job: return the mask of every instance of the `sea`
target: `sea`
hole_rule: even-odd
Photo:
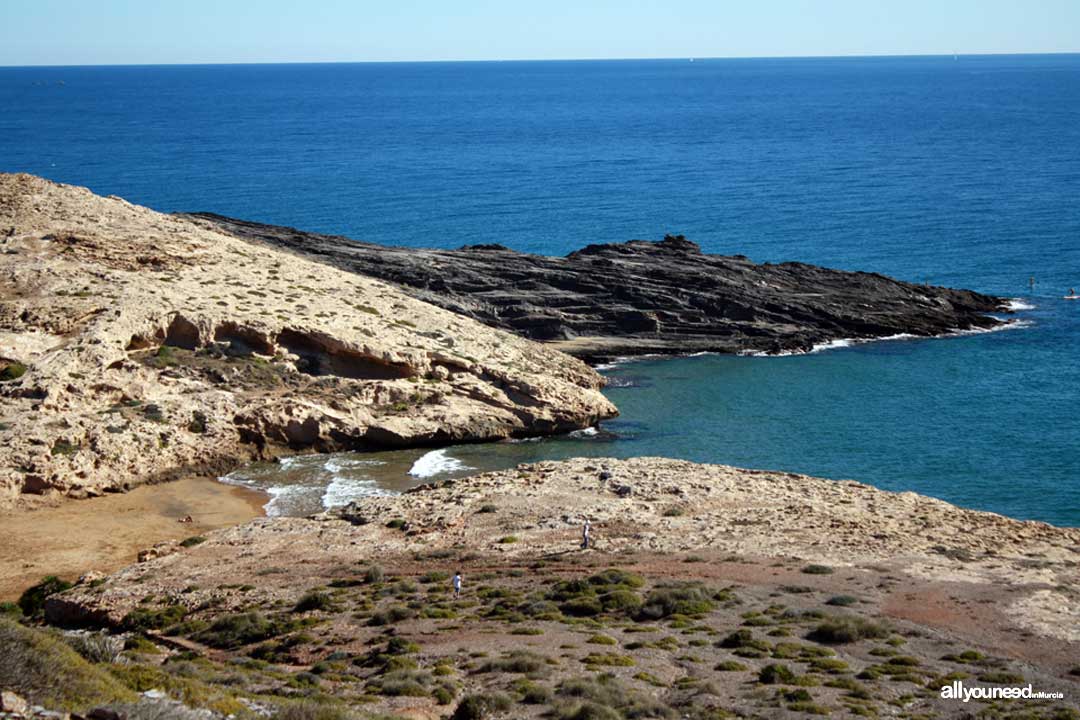
[[[745,254],[757,261],[800,261],[970,289],[1014,298],[1017,322],[998,332],[859,344],[840,342],[800,356],[648,358],[606,365],[607,393],[623,412],[618,419],[558,439],[292,459],[240,469],[225,481],[265,489],[269,514],[303,514],[425,482],[526,462],[580,455],[622,457],[657,455],[858,480],[893,491],[915,491],[966,507],[1080,527],[1080,302],[1062,298],[1080,284],[1080,55],[979,56],[438,63],[63,67],[0,68],[0,170],[30,172],[165,211],[206,211],[394,245],[452,248],[475,243],[500,243],[522,251],[560,256],[589,243],[661,238],[667,232],[684,234],[712,253]]]

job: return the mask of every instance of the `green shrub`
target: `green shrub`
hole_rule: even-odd
[[[502,692],[487,692],[468,695],[462,699],[452,716],[450,720],[487,720],[501,713],[507,712],[513,704],[511,698]]]
[[[55,576],[47,576],[39,583],[25,590],[18,600],[18,605],[24,615],[28,617],[39,617],[43,612],[45,600],[52,595],[66,590],[72,587],[72,584]]]
[[[829,708],[810,702],[795,702],[788,706],[790,710],[809,714],[820,715],[828,715],[830,712]]]
[[[828,566],[819,564],[811,564],[802,568],[801,572],[808,574],[825,575],[834,573],[834,569]]]
[[[671,719],[678,718],[679,714],[671,708],[625,685],[614,676],[606,674],[593,678],[575,678],[564,681],[559,687],[554,716],[559,720],[621,720],[625,718],[656,718]]]
[[[498,672],[536,675],[548,672],[547,658],[527,650],[516,650],[505,654],[500,658],[485,662],[477,672],[484,673]]]
[[[206,538],[202,536],[192,536],[180,541],[179,545],[182,547],[187,548],[195,546],[200,544],[206,541]]]
[[[140,606],[128,613],[123,619],[123,625],[126,629],[136,631],[159,630],[180,622],[187,613],[187,609],[184,605],[174,604],[161,607],[148,607]]]
[[[977,679],[981,682],[995,684],[1019,685],[1025,682],[1024,676],[1019,674],[1003,671],[995,671],[978,674]]]
[[[766,684],[791,684],[795,682],[796,677],[793,671],[785,665],[781,664],[768,664],[760,670],[758,678],[761,683]]]
[[[415,615],[414,611],[407,607],[402,605],[393,605],[386,609],[375,613],[368,619],[368,624],[372,626],[381,626],[390,625],[411,618]]]
[[[280,705],[273,713],[272,720],[350,720],[354,716],[345,707],[335,702],[327,702],[323,700],[313,700],[305,699]]]
[[[845,644],[854,642],[864,639],[877,639],[887,637],[890,630],[884,626],[856,616],[833,616],[820,624],[806,637],[816,642],[827,644]]]
[[[638,619],[653,620],[665,618],[676,614],[691,616],[703,614],[710,611],[715,607],[711,592],[698,583],[687,583],[653,589],[647,594],[641,608],[637,614]]]
[[[419,579],[421,583],[430,584],[448,581],[450,577],[449,573],[442,571],[430,571],[423,574]]]
[[[383,582],[384,578],[384,572],[380,565],[372,565],[367,568],[364,577],[365,582],[370,584]]]
[[[297,627],[295,624],[271,620],[256,611],[227,615],[217,619],[206,629],[194,634],[194,639],[210,646],[225,649],[232,649],[245,645],[264,640],[289,632]]]
[[[108,664],[120,661],[125,644],[121,638],[102,633],[87,633],[65,636],[64,640],[83,657],[92,663],[103,664]]]
[[[396,670],[387,673],[373,684],[381,695],[395,697],[403,696],[410,697],[424,697],[430,695],[428,687],[433,679],[428,672],[416,670]]]
[[[617,640],[607,635],[597,633],[588,638],[586,642],[590,644],[607,645],[618,645]]]
[[[0,371],[0,382],[12,381],[20,378],[26,373],[27,367],[23,363],[15,362],[11,362],[4,366]]]
[[[586,617],[598,615],[603,612],[603,607],[601,602],[598,598],[586,596],[571,599],[559,605],[560,612],[573,617]]]
[[[541,705],[549,703],[553,695],[552,691],[548,688],[525,678],[520,678],[514,682],[511,686],[514,692],[520,696],[519,702],[530,705]]]
[[[518,542],[519,539],[513,535],[508,535],[510,536],[505,536],[499,539],[498,542],[500,544],[512,544]]]
[[[334,609],[334,604],[330,596],[325,593],[316,591],[310,591],[303,595],[294,607],[293,612],[326,611]]]
[[[132,701],[136,697],[109,673],[91,664],[68,645],[48,631],[25,627],[8,618],[0,617],[0,687],[22,695],[32,702],[55,710],[78,711],[111,703]]]
[[[764,652],[771,652],[772,646],[767,642],[755,639],[752,632],[746,629],[741,629],[731,633],[723,639],[717,643],[717,647],[728,649],[751,648]]]
[[[604,594],[598,598],[604,612],[617,613],[623,613],[629,615],[634,615],[638,613],[642,606],[642,600],[639,595],[628,589],[619,588]]]
[[[621,586],[634,589],[642,587],[646,581],[640,576],[631,572],[616,568],[609,568],[588,578],[587,581],[590,585],[610,588],[612,586]]]
[[[587,665],[614,666],[619,666],[628,667],[636,664],[633,658],[629,656],[612,653],[590,653],[580,661]]]
[[[748,670],[748,667],[736,661],[722,661],[715,666],[713,670],[720,672],[740,672]]]
[[[839,595],[828,598],[825,603],[826,605],[842,607],[845,607],[853,605],[857,603],[858,599],[853,596],[847,595]]]

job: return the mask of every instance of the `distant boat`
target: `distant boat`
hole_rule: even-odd
[[[690,58],[689,61],[691,63],[695,62],[695,60],[694,58]]]

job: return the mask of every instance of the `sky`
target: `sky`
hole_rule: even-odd
[[[0,0],[0,66],[23,65],[390,61],[704,57],[741,57],[1080,52],[1080,0],[551,0],[520,2],[513,0],[259,0]]]

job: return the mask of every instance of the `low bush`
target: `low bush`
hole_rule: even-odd
[[[294,623],[270,620],[258,612],[250,612],[227,615],[217,619],[207,628],[194,634],[194,639],[212,647],[231,649],[268,639],[289,632],[297,627]]]
[[[768,664],[760,670],[758,678],[761,683],[766,684],[791,684],[795,682],[796,678],[795,673],[785,665],[781,664]]]
[[[133,701],[136,697],[115,678],[103,669],[93,665],[51,632],[23,626],[8,618],[0,618],[0,687],[22,695],[32,702],[57,710],[78,711],[110,703]]]
[[[450,720],[488,720],[501,713],[507,712],[511,707],[513,702],[509,696],[500,692],[487,692],[468,695],[462,699],[452,716]]]
[[[338,703],[305,699],[279,705],[272,715],[272,720],[351,720],[354,716],[348,709]]]
[[[544,674],[548,671],[547,658],[530,651],[522,650],[515,650],[504,655],[500,658],[487,661],[481,666],[477,672],[482,673],[488,673],[497,672],[536,675]]]
[[[696,582],[656,588],[647,594],[637,616],[638,620],[657,620],[677,614],[691,616],[700,615],[710,611],[715,607],[711,591]]]
[[[575,678],[564,681],[558,688],[554,717],[560,720],[600,720],[630,718],[655,718],[664,719],[680,717],[675,710],[625,685],[614,676],[605,674],[594,678]]]
[[[6,382],[15,380],[20,378],[27,372],[27,367],[22,363],[16,362],[12,362],[5,365],[0,371],[0,382]]]
[[[806,574],[825,575],[834,573],[834,569],[828,566],[819,564],[811,564],[802,568],[801,572]]]
[[[128,613],[123,619],[123,626],[128,630],[136,631],[159,630],[177,624],[185,617],[187,610],[185,606],[176,604],[159,607],[150,607],[140,606]]]
[[[825,644],[846,644],[865,639],[880,639],[888,636],[889,630],[886,626],[855,616],[834,616],[821,623],[808,634],[808,639]]]
[[[334,604],[330,596],[325,593],[317,591],[310,591],[301,597],[293,609],[295,612],[326,611],[334,609]]]
[[[857,603],[858,599],[853,596],[847,595],[838,595],[829,598],[824,604],[831,606],[845,607],[853,605]]]
[[[747,666],[735,661],[722,661],[715,666],[713,670],[720,672],[740,672],[748,670]]]
[[[530,705],[541,705],[549,703],[553,695],[552,690],[549,688],[524,678],[520,678],[511,685],[513,691],[519,695],[519,703]]]
[[[91,662],[108,664],[117,662],[121,660],[125,644],[124,639],[103,633],[81,633],[64,637],[65,641],[84,658]]]
[[[55,576],[47,576],[39,583],[25,590],[18,600],[18,605],[24,615],[28,617],[39,617],[43,612],[45,600],[51,595],[64,591],[72,587],[72,584]]]

